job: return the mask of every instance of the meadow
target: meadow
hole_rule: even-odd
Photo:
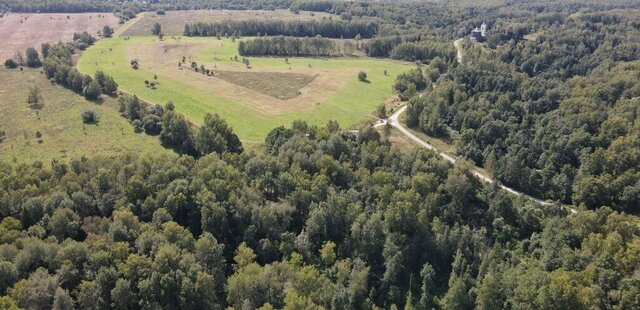
[[[397,74],[408,70],[414,65],[394,61],[361,57],[317,58],[249,57],[247,66],[237,52],[238,40],[209,38],[166,37],[161,41],[156,37],[123,37],[101,40],[82,54],[78,62],[78,69],[85,74],[94,74],[96,70],[101,70],[115,78],[123,91],[133,93],[150,102],[162,104],[172,101],[179,112],[195,123],[201,122],[205,113],[218,113],[229,122],[241,139],[246,142],[262,141],[270,130],[281,125],[290,125],[293,120],[302,119],[311,124],[323,125],[329,120],[337,120],[344,129],[374,117],[375,108],[392,96],[391,86]],[[193,61],[211,71],[213,76],[203,74],[190,69]],[[359,71],[367,72],[367,81],[359,81],[357,77]],[[131,68],[131,60],[137,60],[139,69]],[[148,87],[148,82],[153,82],[157,87]],[[285,91],[280,97],[278,89]]]
[[[47,164],[53,159],[68,159],[97,155],[110,156],[125,153],[155,153],[170,152],[161,146],[158,138],[133,132],[133,128],[126,119],[119,115],[117,99],[106,98],[99,104],[88,101],[83,97],[58,85],[51,84],[39,70],[8,70],[1,68],[0,73],[0,106],[0,126],[6,134],[6,140],[0,144],[0,161],[12,161],[30,163],[34,161],[40,161]],[[26,103],[30,87],[38,87],[42,95],[40,109],[33,109]],[[97,112],[99,120],[96,124],[84,124],[81,115],[87,108]]]

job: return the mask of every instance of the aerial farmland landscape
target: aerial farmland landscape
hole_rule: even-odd
[[[523,0],[457,1],[281,0],[0,0],[0,309],[568,309],[640,309],[640,1]]]

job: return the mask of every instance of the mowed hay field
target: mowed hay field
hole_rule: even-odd
[[[98,30],[102,30],[106,24],[114,28],[119,28],[119,20],[114,14],[108,13],[76,13],[72,14],[62,13],[25,14],[15,13],[6,13],[0,20],[0,61],[4,62],[5,59],[15,57],[17,52],[21,52],[24,55],[26,48],[33,47],[40,51],[41,43],[56,43],[59,41],[68,42],[72,40],[74,32],[79,32],[86,31],[95,37]]]
[[[219,21],[228,19],[235,20],[246,20],[250,19],[261,20],[269,20],[273,19],[284,20],[306,20],[327,18],[333,15],[326,13],[314,12],[313,14],[309,12],[300,12],[300,14],[294,14],[288,10],[281,9],[272,11],[266,10],[202,10],[168,11],[164,15],[159,15],[154,12],[149,12],[141,13],[142,17],[121,34],[124,36],[145,36],[151,34],[151,30],[156,22],[162,26],[162,32],[166,35],[183,35],[185,24],[193,22],[206,22]]]
[[[39,70],[7,70],[3,68],[0,73],[0,127],[6,132],[6,139],[0,146],[0,160],[24,162],[28,163],[38,160],[48,164],[53,158],[62,159],[77,158],[84,155],[88,157],[98,154],[108,156],[130,152],[135,153],[151,152],[155,153],[170,152],[160,145],[159,138],[133,132],[133,127],[118,112],[118,101],[109,97],[100,104],[87,101],[81,96],[60,86],[51,84]],[[30,108],[26,101],[31,86],[36,86],[41,90],[43,107],[38,110]],[[96,124],[83,124],[81,114],[86,109],[94,109],[97,113],[100,121]],[[41,139],[36,136],[37,130],[41,133]]]
[[[374,109],[392,95],[391,87],[396,75],[412,68],[415,64],[407,64],[394,61],[368,58],[289,58],[287,63],[283,57],[249,57],[250,68],[233,58],[237,55],[237,42],[228,39],[202,38],[168,38],[161,42],[155,37],[130,37],[101,40],[84,52],[78,63],[79,70],[87,74],[92,74],[97,70],[102,70],[116,79],[122,89],[135,94],[151,102],[163,104],[172,100],[179,111],[196,123],[200,123],[207,112],[218,113],[229,122],[243,141],[262,141],[270,130],[281,125],[290,125],[293,120],[301,119],[313,124],[323,125],[329,120],[336,120],[345,128],[374,117]],[[282,84],[284,98],[292,90],[283,86],[300,79],[301,74],[312,79],[308,84],[300,83],[299,95],[283,101],[273,94]],[[265,86],[264,91],[243,86],[242,75],[247,77],[246,82],[259,76]],[[213,71],[215,76],[206,76],[190,69],[192,60]],[[359,70],[368,74],[368,82],[362,82],[357,79]],[[130,66],[130,60],[139,60],[140,67],[137,71]],[[153,89],[145,85],[144,80],[158,83],[158,87]],[[225,78],[230,70],[240,73],[233,79]],[[187,60],[182,67],[177,66],[183,56]],[[273,73],[274,78],[269,78],[269,73]],[[287,74],[292,81],[287,81]]]

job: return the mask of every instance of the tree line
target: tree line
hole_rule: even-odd
[[[276,56],[328,56],[334,54],[336,50],[336,45],[332,40],[320,37],[306,37],[302,38],[281,36],[267,37],[253,39],[239,42],[238,47],[239,54],[243,56],[257,56],[261,55]]]
[[[376,22],[368,21],[356,21],[314,20],[305,21],[299,20],[291,20],[287,21],[279,20],[226,20],[217,22],[201,22],[189,23],[185,25],[184,35],[191,36],[226,36],[230,35],[241,36],[258,36],[267,35],[274,36],[279,35],[301,37],[314,37],[317,35],[327,38],[354,38],[358,37],[367,38],[373,37],[377,33],[378,25]]]
[[[341,309],[406,308],[473,309],[637,308],[637,277],[640,233],[637,218],[605,208],[569,215],[557,206],[543,207],[492,187],[485,187],[466,169],[452,166],[425,149],[399,153],[370,126],[357,133],[342,131],[335,121],[318,128],[297,120],[290,128],[278,127],[270,132],[260,153],[213,153],[200,157],[151,154],[54,160],[50,163],[1,163],[0,185],[0,304],[5,309],[221,309],[324,308]]]
[[[293,12],[305,11],[324,12],[339,15],[345,11],[347,4],[343,1],[322,0],[320,1],[306,1],[295,1],[289,6],[289,10]]]
[[[77,69],[72,67],[72,56],[75,48],[74,44],[61,42],[52,46],[46,43],[42,45],[42,54],[44,58],[42,65],[43,70],[48,79],[53,83],[57,83],[85,96],[88,100],[97,100],[102,93],[115,97],[118,87],[118,85],[112,77],[107,75],[100,71],[95,73],[95,79],[88,75],[80,73]]]

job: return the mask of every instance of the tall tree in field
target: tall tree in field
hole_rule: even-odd
[[[30,88],[27,100],[27,102],[30,106],[34,107],[38,106],[41,102],[42,98],[42,95],[40,89],[36,86],[34,86]]]
[[[28,66],[33,68],[41,66],[41,61],[38,52],[33,48],[28,48],[26,52],[27,60],[27,64]]]
[[[108,26],[109,25],[105,25],[103,28],[102,35],[107,38],[113,37],[112,36],[114,32],[113,28]]]
[[[155,23],[152,29],[152,34],[155,35],[159,35],[157,36],[161,35],[162,31],[161,30],[161,25],[159,23]]]

